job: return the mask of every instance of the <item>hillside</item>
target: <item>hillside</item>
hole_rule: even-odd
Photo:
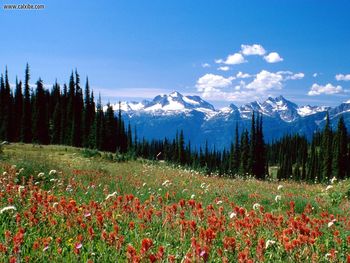
[[[350,259],[350,203],[348,197],[350,186],[349,181],[336,182],[331,186],[317,184],[313,185],[302,183],[232,179],[204,176],[197,172],[169,166],[162,162],[154,163],[142,160],[117,163],[115,155],[62,146],[41,146],[25,144],[5,145],[1,156],[0,167],[2,175],[0,182],[1,193],[0,204],[0,261],[16,262],[25,259],[29,261],[34,259],[58,261],[63,257],[68,261],[99,262],[124,262],[128,260],[134,262],[192,262],[196,261],[219,262],[253,261],[310,262],[344,262]]]

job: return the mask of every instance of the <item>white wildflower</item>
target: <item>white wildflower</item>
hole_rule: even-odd
[[[44,252],[49,249],[49,246],[45,246],[43,249],[43,253]]]
[[[7,176],[9,174],[6,172],[7,171],[3,172],[3,176]]]
[[[162,186],[166,186],[171,182],[169,180],[165,180],[162,184]]]
[[[55,170],[50,170],[49,174],[50,176],[56,174],[58,172]]]
[[[216,204],[219,205],[223,203],[223,201],[219,200],[219,202],[218,200]]]
[[[332,185],[328,185],[326,188],[326,192],[327,191],[333,188],[333,186]]]
[[[21,192],[25,187],[21,185],[21,186],[18,187],[18,194],[22,193]]]
[[[187,189],[183,189],[182,192],[183,193],[189,190]]]
[[[91,216],[91,213],[87,212],[89,213],[85,213],[84,216],[85,218],[86,216],[86,218]]]
[[[191,197],[191,199],[194,199],[195,198],[195,194],[192,194]]]
[[[230,213],[229,217],[232,219],[233,218],[237,216],[238,215],[234,212]]]
[[[333,184],[338,180],[336,179],[338,178],[334,177],[330,180],[331,184]]]
[[[45,174],[42,172],[41,172],[36,176],[39,178],[43,177]]]
[[[77,249],[81,249],[83,245],[80,243],[76,245],[75,248]]]
[[[35,182],[34,185],[37,185],[41,182]]]
[[[283,185],[278,185],[277,190],[279,190],[283,189]]]
[[[281,200],[281,195],[276,195],[275,200],[275,202],[277,202]]]
[[[54,202],[53,205],[54,209],[58,204],[58,202]]]
[[[255,203],[253,206],[254,211],[255,210],[258,210],[259,209],[261,205],[259,203]]]
[[[203,188],[205,188],[205,183],[202,183],[200,187]]]
[[[54,182],[58,180],[53,178],[49,180],[51,181],[49,182]]]
[[[21,168],[18,173],[20,174],[21,173],[24,171],[24,168]]]
[[[14,206],[8,206],[6,207],[5,207],[0,210],[0,214],[1,214],[6,211],[16,210],[16,207]]]
[[[146,183],[142,183],[144,184],[141,186],[145,187],[146,185]]]
[[[109,198],[113,197],[117,195],[117,192],[113,192],[112,194],[106,195],[108,196],[104,199],[106,200],[111,199]]]
[[[266,243],[265,249],[266,247],[266,249],[270,246],[276,243],[276,241],[272,240],[268,240]]]
[[[336,223],[336,219],[334,219],[328,223],[328,228],[332,227],[334,224],[335,221]]]

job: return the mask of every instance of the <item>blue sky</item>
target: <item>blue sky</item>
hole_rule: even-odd
[[[7,11],[0,8],[0,23],[2,27],[0,46],[0,65],[2,73],[8,67],[12,83],[16,74],[23,78],[26,61],[30,64],[33,84],[40,75],[48,86],[57,79],[60,83],[67,82],[72,69],[77,68],[84,80],[87,74],[91,85],[96,92],[100,91],[103,97],[112,101],[127,97],[150,98],[160,93],[169,93],[174,90],[187,94],[197,94],[218,106],[231,103],[240,104],[254,100],[264,100],[270,95],[282,95],[300,104],[314,104],[335,105],[350,99],[350,1],[303,0],[283,1],[179,0],[71,1],[63,0],[57,1],[37,0],[24,3],[45,4],[45,10]],[[20,0],[1,0],[1,4],[21,4]]]

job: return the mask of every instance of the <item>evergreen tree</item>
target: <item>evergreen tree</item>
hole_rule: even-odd
[[[21,140],[26,143],[30,143],[32,140],[32,110],[31,103],[30,88],[29,83],[30,77],[29,70],[29,66],[27,63],[25,73],[24,90],[23,111],[22,117],[21,132]]]
[[[326,122],[322,135],[321,155],[323,158],[322,163],[322,167],[321,178],[319,179],[321,182],[326,181],[332,176],[332,145],[332,131],[330,127],[330,123],[328,111],[326,117]]]
[[[241,164],[240,171],[243,176],[246,176],[249,171],[249,135],[247,130],[245,130],[242,135],[241,140]]]
[[[16,85],[14,103],[14,114],[13,118],[16,124],[15,126],[14,124],[13,135],[13,140],[16,142],[20,141],[21,129],[21,123],[23,111],[23,101],[22,88],[22,84],[21,80],[19,83],[17,78],[16,76]]]
[[[48,144],[49,142],[49,135],[48,126],[49,128],[48,119],[48,112],[46,100],[45,96],[45,92],[43,87],[43,83],[41,79],[39,79],[36,84],[37,85],[36,90],[34,102],[33,126],[33,141],[42,144]]]
[[[345,125],[343,116],[341,116],[339,120],[335,138],[334,167],[334,174],[337,178],[342,180],[346,178],[348,162],[348,156],[347,158],[348,151],[347,147],[348,143],[348,137],[347,130]]]

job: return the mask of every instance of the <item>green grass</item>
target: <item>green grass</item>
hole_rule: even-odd
[[[45,212],[45,203],[39,210],[48,221],[39,221],[31,230],[30,221],[22,219],[30,225],[21,225],[26,229],[25,244],[22,248],[23,254],[38,261],[57,260],[62,256],[68,261],[113,261],[118,257],[122,263],[126,260],[127,245],[131,243],[143,261],[147,261],[140,251],[141,241],[146,238],[151,238],[153,242],[152,250],[155,255],[157,246],[165,246],[166,255],[174,255],[177,262],[181,262],[186,254],[191,253],[196,258],[191,248],[191,236],[187,231],[185,237],[181,237],[179,229],[180,223],[179,207],[173,215],[172,224],[167,217],[169,207],[176,206],[183,200],[188,203],[192,199],[203,207],[212,206],[216,217],[221,219],[224,225],[223,232],[216,230],[216,239],[212,245],[206,244],[211,251],[209,257],[210,261],[220,261],[221,256],[236,262],[240,250],[244,248],[245,236],[230,226],[230,221],[237,223],[236,219],[228,218],[236,206],[243,208],[248,212],[253,210],[254,203],[263,206],[264,212],[253,214],[262,221],[268,212],[276,216],[283,216],[286,221],[275,229],[269,229],[268,225],[263,227],[257,226],[251,238],[255,250],[259,238],[274,239],[279,244],[273,247],[277,251],[265,251],[265,261],[294,261],[311,260],[312,251],[317,251],[320,261],[324,260],[324,255],[333,247],[338,250],[338,258],[345,260],[346,240],[339,248],[333,241],[332,235],[325,226],[330,219],[321,223],[324,234],[316,242],[317,246],[306,246],[294,253],[285,252],[285,241],[276,239],[272,234],[288,228],[288,218],[293,219],[290,214],[290,201],[294,202],[295,219],[299,217],[308,206],[313,207],[309,218],[320,218],[323,212],[329,217],[333,214],[338,218],[337,226],[344,241],[349,234],[350,230],[341,222],[342,218],[350,218],[350,203],[348,197],[350,181],[339,182],[326,192],[326,185],[301,183],[286,181],[282,182],[235,179],[209,177],[192,170],[171,166],[161,162],[153,162],[140,159],[122,162],[118,155],[64,146],[43,146],[23,144],[11,144],[3,147],[0,163],[0,173],[6,172],[13,175],[15,184],[24,186],[31,191],[53,196],[57,203],[63,198],[76,201],[79,211],[73,217],[49,210]],[[94,220],[85,223],[92,226],[101,237],[104,228],[107,232],[113,231],[113,225],[118,224],[124,240],[120,252],[107,245],[105,239],[95,238],[87,242],[88,236],[85,230],[76,226],[76,220],[83,211],[90,211],[94,218],[98,215],[98,210],[93,212],[90,208],[91,202],[97,202],[105,216],[110,212],[112,220],[101,227]],[[17,195],[16,185],[13,190],[3,196],[0,203],[2,207],[9,205],[8,198],[12,197],[17,210],[10,219],[6,214],[0,214],[0,243],[7,244],[3,234],[9,229],[13,235],[20,227],[14,219],[16,212],[24,218],[26,212],[33,204]],[[140,202],[144,214],[138,214],[135,207],[129,212],[112,208],[114,203],[106,200],[106,195],[117,192],[110,200],[116,200],[117,195],[124,199],[131,194]],[[200,229],[214,228],[208,220],[212,215],[204,209],[205,220],[201,218],[192,208],[187,205],[184,209],[185,220],[197,222],[197,230],[191,235],[200,240]],[[30,252],[35,240],[41,238],[59,236],[64,240],[62,244],[49,247],[53,250],[49,257],[41,248],[39,252]],[[224,255],[218,256],[216,249],[222,247],[224,236],[233,236],[240,245],[234,255],[224,251]],[[79,235],[83,235],[84,245],[78,255],[74,253],[72,242],[76,242]],[[149,210],[160,214],[148,222],[145,217]],[[7,257],[14,256],[14,252],[0,252],[0,261]],[[254,249],[250,254],[249,258],[258,259]],[[130,231],[129,222],[135,222],[135,229]],[[50,220],[56,220],[58,225],[50,226]],[[57,170],[55,174],[49,176],[50,170]],[[281,195],[281,200],[276,202],[276,195]],[[72,224],[72,228],[66,228],[65,224]],[[324,249],[320,244],[328,242]],[[201,247],[206,243],[199,240]],[[37,177],[40,172],[46,176]],[[283,185],[282,189],[278,190],[278,185]],[[3,181],[3,188],[8,183]],[[61,255],[56,251],[61,248]],[[164,260],[172,261],[165,256]]]

